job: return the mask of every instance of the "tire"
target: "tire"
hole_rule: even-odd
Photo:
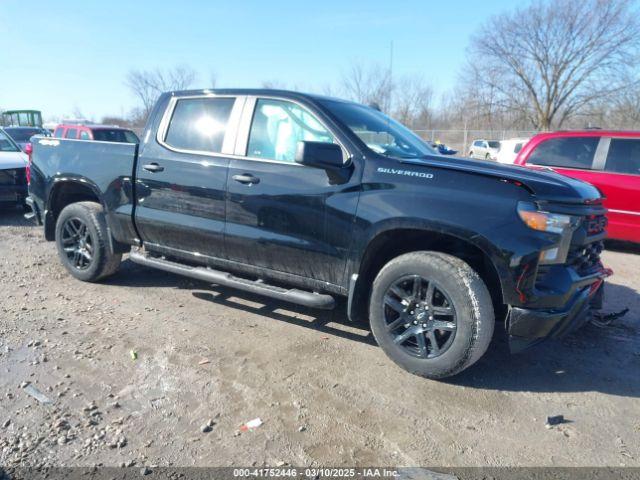
[[[469,152],[469,157],[472,158],[474,158],[474,152],[472,151]]]
[[[491,159],[490,155],[488,152],[485,156],[485,160],[488,161],[492,160]]]
[[[475,363],[486,352],[493,335],[495,317],[491,297],[485,284],[471,267],[459,258],[437,252],[420,251],[402,255],[392,260],[383,267],[374,281],[371,294],[369,309],[371,327],[375,340],[392,361],[411,373],[431,379],[439,379],[455,375]],[[415,293],[416,278],[420,278],[418,290],[421,297],[429,300],[430,309],[413,301],[393,302],[399,299],[395,293]],[[438,329],[438,325],[446,327],[448,331]],[[399,323],[398,327],[393,328],[394,323]],[[406,341],[400,339],[407,334]],[[415,336],[409,334],[418,331]],[[437,348],[433,347],[434,340]],[[397,312],[404,309],[404,313]]]
[[[109,246],[109,233],[101,204],[90,202],[77,202],[69,205],[62,210],[56,222],[55,239],[60,260],[71,275],[80,280],[88,282],[94,282],[110,276],[116,272],[121,262],[122,254],[113,254]]]

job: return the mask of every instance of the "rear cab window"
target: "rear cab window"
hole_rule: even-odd
[[[221,153],[229,119],[235,103],[235,97],[208,97],[206,98],[186,98],[177,100],[163,141],[166,146],[181,151],[200,153]]]
[[[623,174],[640,175],[640,139],[628,139],[612,138],[610,144],[607,156],[604,170],[608,172]]]
[[[527,164],[555,167],[592,170],[594,157],[601,137],[557,137],[545,140],[536,147],[527,160]]]
[[[54,132],[53,136],[56,138],[62,138],[64,134],[64,128],[62,127],[57,127]]]

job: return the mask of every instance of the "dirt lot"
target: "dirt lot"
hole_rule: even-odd
[[[487,355],[477,365],[449,382],[430,381],[407,374],[391,363],[375,345],[365,325],[349,325],[343,307],[329,313],[313,311],[147,269],[125,261],[120,272],[103,284],[82,284],[66,274],[57,259],[54,245],[44,241],[41,229],[30,226],[16,213],[0,213],[0,465],[163,465],[202,466],[297,465],[368,466],[372,465],[495,466],[640,466],[640,253],[605,252],[605,262],[617,272],[608,286],[606,309],[630,308],[630,313],[619,323],[606,329],[590,326],[562,342],[547,343],[518,356],[509,356],[503,335],[496,335]],[[544,428],[547,415],[563,414],[570,422],[551,429]],[[254,431],[240,432],[239,425],[258,416],[265,423]],[[31,384],[54,403],[42,404],[28,394]],[[200,431],[211,420],[210,432]]]

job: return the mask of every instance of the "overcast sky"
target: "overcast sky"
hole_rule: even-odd
[[[441,94],[453,84],[461,70],[469,37],[492,15],[514,7],[513,0],[458,1],[342,0],[305,1],[105,0],[0,0],[0,107],[7,109],[30,108],[42,110],[45,118],[69,116],[78,109],[86,117],[98,120],[105,115],[124,115],[137,103],[123,82],[129,70],[187,65],[199,72],[194,87],[208,87],[213,73],[219,87],[257,87],[264,81],[275,81],[307,90],[322,90],[324,86],[339,83],[341,75],[353,61],[389,64],[390,41],[394,44],[393,75],[420,74]]]

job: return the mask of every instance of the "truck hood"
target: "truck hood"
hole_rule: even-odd
[[[27,155],[22,152],[0,152],[0,170],[23,168],[27,167],[28,159]]]
[[[401,159],[401,163],[420,165],[460,171],[480,175],[493,177],[497,179],[518,182],[522,183],[526,187],[537,197],[543,200],[552,202],[585,204],[598,203],[602,198],[600,191],[591,184],[559,174],[551,170],[536,170],[516,165],[480,161],[464,158],[432,155],[417,159]]]

